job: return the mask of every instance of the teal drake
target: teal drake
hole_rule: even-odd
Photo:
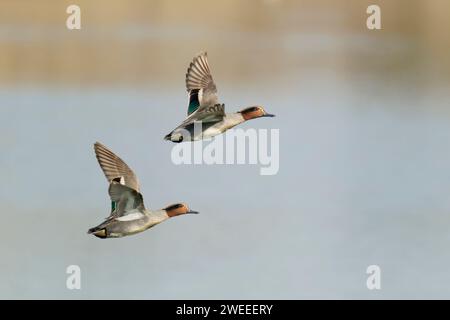
[[[218,102],[217,89],[211,74],[206,52],[202,52],[194,58],[187,70],[186,77],[186,87],[189,99],[188,106],[187,117],[181,124],[163,138],[173,142],[193,141],[200,140],[218,135],[239,124],[249,120],[264,117],[274,117],[274,115],[266,112],[263,107],[258,105],[245,108],[237,112],[231,113],[225,113],[225,105]],[[195,124],[201,124],[200,128]]]
[[[187,214],[199,213],[190,209],[187,205],[183,203],[173,204],[163,209],[152,211],[145,207],[138,180],[135,174],[124,161],[99,142],[95,142],[94,148],[97,159],[109,183],[109,195],[111,199],[111,213],[101,224],[88,230],[88,234],[92,234],[99,238],[117,238],[135,234],[142,232],[170,218]]]

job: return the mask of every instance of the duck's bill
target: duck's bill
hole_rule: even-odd
[[[189,214],[199,214],[199,212],[197,211],[191,210],[185,213]]]
[[[263,117],[275,117],[275,115],[273,114],[264,114]]]

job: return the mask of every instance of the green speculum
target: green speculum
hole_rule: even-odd
[[[188,114],[190,114],[194,112],[194,111],[198,109],[199,105],[198,101],[194,101],[196,100],[189,102],[188,110]]]

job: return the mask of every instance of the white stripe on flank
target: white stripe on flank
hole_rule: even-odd
[[[131,213],[121,217],[120,217],[115,220],[122,221],[128,221],[137,220],[145,216],[140,212],[134,212],[136,213]]]

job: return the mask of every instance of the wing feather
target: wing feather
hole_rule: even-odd
[[[186,77],[186,87],[189,94],[188,116],[194,112],[200,107],[206,105],[214,105],[218,103],[217,91],[216,86],[211,75],[206,52],[202,52],[194,58],[187,70]]]
[[[123,181],[125,185],[139,192],[139,182],[134,172],[128,166],[125,162],[106,147],[97,141],[94,145],[95,154],[100,166],[104,172],[105,176],[110,183],[114,180],[118,179]]]
[[[116,203],[116,208],[107,219],[122,217],[133,214],[136,218],[140,212],[141,216],[145,210],[142,194],[135,190],[125,185],[123,185],[114,181],[110,183],[108,191],[112,202]]]

